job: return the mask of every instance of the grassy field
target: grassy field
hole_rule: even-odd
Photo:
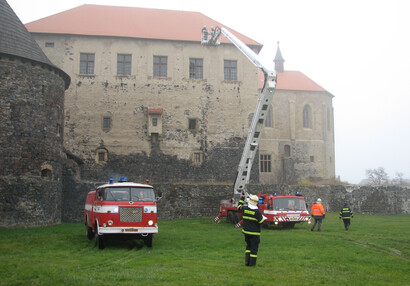
[[[244,250],[245,244],[242,233],[232,225],[226,223],[214,224],[211,219],[179,219],[159,222],[160,233],[154,237],[153,248],[147,248],[139,241],[109,241],[104,250],[99,250],[95,245],[94,240],[90,241],[86,238],[84,224],[77,223],[38,228],[18,229],[0,229],[0,285],[319,285],[410,285],[410,215],[384,216],[355,215],[350,230],[346,232],[336,213],[329,213],[324,221],[322,232],[310,232],[308,224],[296,225],[294,229],[263,229],[256,268],[244,267]]]

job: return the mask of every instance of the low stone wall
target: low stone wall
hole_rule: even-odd
[[[325,186],[305,187],[282,185],[250,185],[248,189],[252,193],[264,193],[293,194],[298,191],[305,197],[309,207],[320,197],[327,211],[338,212],[345,201],[351,206],[354,213],[375,214],[410,214],[410,195],[409,188],[399,187],[368,187],[337,185],[338,186]],[[167,219],[197,217],[213,217],[219,214],[219,204],[220,200],[229,198],[233,192],[232,185],[157,184],[153,184],[157,195],[162,192],[162,197],[158,202],[158,215],[159,219]],[[73,181],[64,181],[62,216],[63,221],[68,222],[75,222],[82,221],[83,217],[83,210],[87,192],[91,190],[100,183],[85,182],[81,183]]]
[[[62,189],[61,182],[57,181],[53,181],[43,180],[37,176],[22,176],[18,177],[8,176],[0,176],[0,227],[23,227],[46,226],[61,223],[62,215],[61,209],[62,195],[61,197]],[[81,206],[74,206],[73,207],[78,208]],[[71,204],[74,202],[66,202]]]

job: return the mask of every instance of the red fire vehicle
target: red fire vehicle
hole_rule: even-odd
[[[105,239],[111,236],[117,235],[124,238],[137,239],[142,238],[148,247],[152,247],[153,235],[158,233],[156,199],[153,187],[147,184],[140,184],[129,182],[123,176],[118,183],[114,183],[110,178],[110,183],[104,184],[89,192],[86,199],[84,214],[84,220],[86,228],[86,234],[88,239],[95,238],[99,249],[105,248]]]
[[[278,195],[258,194],[259,200],[258,206],[264,216],[266,217],[265,224],[272,225],[277,225],[285,227],[293,228],[296,223],[306,222],[311,223],[311,220],[306,205],[305,199],[298,192],[295,196],[289,195]],[[227,222],[237,224],[241,222],[241,215],[237,208],[238,203],[232,200],[223,200],[220,205],[220,214],[213,221],[218,222],[221,217],[227,217]]]

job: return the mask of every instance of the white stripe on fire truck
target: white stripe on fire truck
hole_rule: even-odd
[[[121,206],[94,206],[94,207],[90,204],[86,204],[85,207],[86,210],[91,211],[92,207],[94,208],[93,211],[97,213],[109,213],[107,212],[114,213],[118,213],[120,207],[123,207]],[[157,209],[156,206],[137,206],[143,208],[144,213],[157,213]]]

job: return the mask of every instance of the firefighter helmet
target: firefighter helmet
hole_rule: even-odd
[[[249,203],[255,205],[259,204],[258,203],[259,199],[256,195],[250,195],[249,199]]]

